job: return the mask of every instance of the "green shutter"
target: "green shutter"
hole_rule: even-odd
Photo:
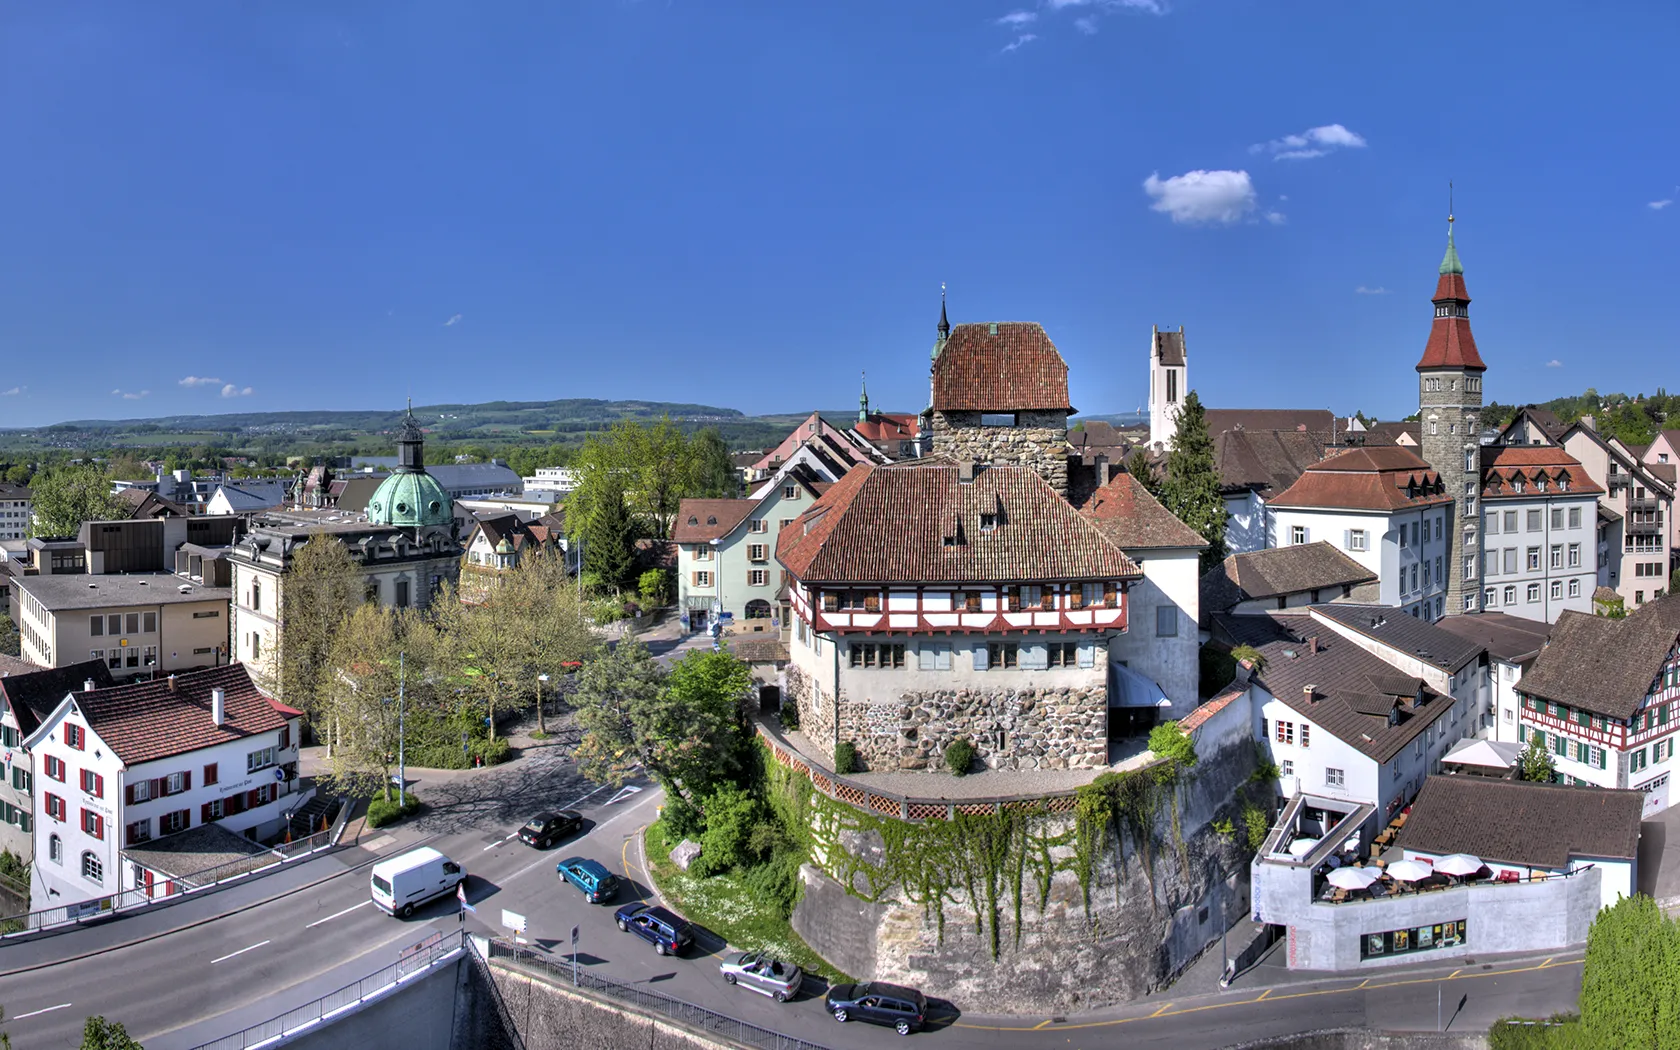
[[[1526,724],[1519,724],[1519,742],[1527,742],[1528,728]]]

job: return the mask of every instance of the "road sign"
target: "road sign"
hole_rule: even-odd
[[[527,921],[525,916],[503,909],[502,914],[502,925],[514,933],[516,942],[524,940],[520,935],[525,932]]]
[[[467,912],[471,912],[476,914],[476,908],[469,903],[467,899],[463,882],[457,886],[457,898],[463,910]],[[508,913],[504,912],[504,916]]]
[[[571,945],[575,948],[578,943],[580,930],[579,926],[574,925],[571,930]]]
[[[734,618],[732,612],[728,611],[719,612],[718,618],[720,622],[725,624],[732,623]]]
[[[714,600],[711,604],[711,612],[716,615],[722,611],[721,601]]]

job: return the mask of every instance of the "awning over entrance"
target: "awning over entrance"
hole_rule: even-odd
[[[1172,707],[1172,702],[1156,682],[1120,663],[1116,662],[1110,664],[1108,707],[1159,708]]]

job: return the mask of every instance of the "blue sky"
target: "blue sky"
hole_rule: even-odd
[[[416,402],[585,397],[702,401],[757,412],[853,404],[862,368],[878,406],[920,409],[941,281],[955,321],[1039,320],[1070,362],[1075,406],[1089,412],[1129,411],[1144,400],[1149,325],[1186,325],[1194,385],[1210,405],[1357,408],[1391,419],[1415,409],[1414,378],[1444,239],[1448,179],[1457,183],[1458,234],[1491,398],[1511,403],[1580,391],[1677,387],[1680,100],[1670,68],[1680,37],[1680,6],[1670,2],[1475,4],[1228,0],[775,2],[203,3],[0,6],[0,363],[0,425],[204,411],[371,407]]]

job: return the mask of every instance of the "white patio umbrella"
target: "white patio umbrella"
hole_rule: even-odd
[[[1432,873],[1431,868],[1418,861],[1410,860],[1402,860],[1388,865],[1386,869],[1388,875],[1397,880],[1407,882],[1413,882],[1428,878]]]
[[[1345,867],[1332,870],[1327,877],[1328,883],[1341,889],[1354,890],[1367,888],[1379,879],[1379,871],[1373,867]]]
[[[1307,854],[1318,844],[1318,840],[1303,837],[1295,839],[1288,848],[1289,853],[1293,856],[1298,858]]]
[[[1453,854],[1444,857],[1435,862],[1434,870],[1451,876],[1465,876],[1474,874],[1481,870],[1484,865],[1480,859],[1472,855],[1462,854]]]

